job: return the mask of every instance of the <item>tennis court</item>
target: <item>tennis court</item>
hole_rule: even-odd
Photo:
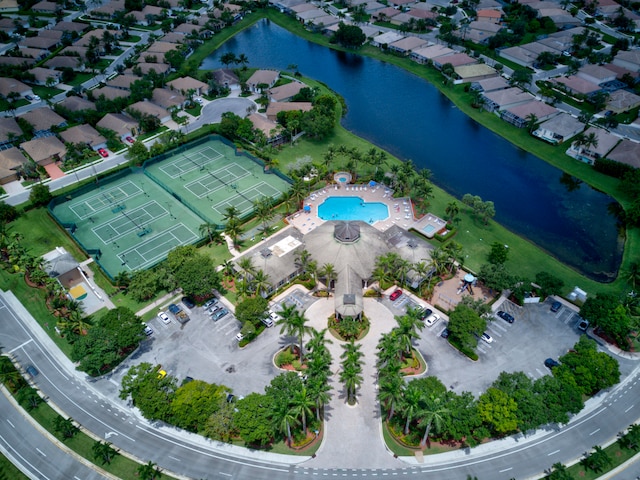
[[[226,208],[233,207],[238,209],[241,217],[249,216],[255,202],[263,198],[278,200],[290,187],[288,182],[274,174],[264,174],[262,165],[244,155],[237,154],[234,147],[214,137],[210,138],[159,162],[150,161],[145,167],[145,173],[151,178],[173,193],[178,198],[210,222],[222,226],[225,222],[224,216]]]

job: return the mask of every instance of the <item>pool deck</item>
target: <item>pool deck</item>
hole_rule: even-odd
[[[323,189],[316,191],[304,200],[304,205],[312,206],[309,212],[301,210],[287,218],[288,222],[305,235],[326,222],[318,216],[318,206],[328,197],[340,196],[359,197],[366,202],[380,202],[387,205],[390,215],[387,219],[375,222],[371,225],[381,231],[385,231],[395,225],[405,229],[417,228],[412,204],[409,198],[393,198],[392,191],[382,186],[350,185],[330,185]]]

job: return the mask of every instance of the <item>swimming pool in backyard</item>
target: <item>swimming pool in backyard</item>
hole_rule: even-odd
[[[361,197],[351,197],[333,196],[326,199],[323,203],[318,206],[318,217],[325,221],[332,220],[352,221],[357,220],[363,221],[371,224],[389,218],[389,210],[386,204],[379,202],[365,202]]]

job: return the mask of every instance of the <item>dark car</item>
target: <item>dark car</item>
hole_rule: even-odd
[[[589,326],[589,322],[587,320],[581,319],[581,320],[578,324],[577,328],[582,331],[585,332],[587,331]]]
[[[213,321],[216,321],[223,317],[229,313],[227,309],[221,309],[213,314],[211,317]]]
[[[180,307],[178,307],[175,303],[174,305],[173,303],[168,306],[168,310],[175,315],[181,311]]]
[[[185,296],[186,297],[182,297],[181,301],[187,308],[191,309],[195,307],[196,306],[194,301],[189,297]]]
[[[551,312],[558,312],[562,306],[561,302],[557,301],[554,301],[551,306]]]
[[[515,319],[512,315],[504,311],[498,311],[497,314],[498,316],[509,323],[514,323]]]
[[[551,369],[560,365],[557,361],[551,358],[547,358],[544,362],[544,364],[547,368]]]
[[[427,318],[433,313],[432,309],[426,308],[420,311],[420,319],[423,321]]]
[[[30,95],[25,95],[25,99],[29,101],[32,101],[33,99],[34,98]]]
[[[394,301],[398,299],[403,293],[401,289],[397,289],[390,295],[389,299],[392,301]]]
[[[38,375],[39,373],[37,369],[32,365],[30,365],[26,367],[26,372],[32,377],[34,377]]]
[[[448,338],[450,333],[447,327],[441,332],[440,336],[443,338]]]

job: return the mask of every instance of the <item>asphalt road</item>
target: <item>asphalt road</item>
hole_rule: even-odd
[[[23,471],[28,476],[33,479],[54,480],[60,479],[77,480],[99,480],[107,478],[79,461],[65,450],[61,449],[52,439],[33,426],[31,422],[26,419],[21,410],[17,409],[15,404],[8,399],[3,388],[0,397],[0,411],[2,411],[2,418],[0,422],[0,451]]]
[[[484,445],[470,451],[463,450],[426,458],[423,465],[410,458],[406,469],[396,470],[384,469],[368,470],[364,464],[360,469],[330,469],[308,468],[304,466],[305,457],[281,456],[224,445],[159,424],[153,425],[139,416],[136,411],[108,400],[116,382],[108,378],[90,381],[67,360],[42,330],[34,327],[34,322],[15,299],[8,304],[9,294],[3,294],[0,300],[0,342],[7,352],[11,352],[22,366],[33,364],[38,368],[37,386],[61,409],[89,430],[144,461],[152,460],[162,468],[193,478],[284,479],[308,476],[344,476],[351,477],[435,473],[440,480],[458,480],[470,474],[486,479],[533,478],[556,462],[570,462],[595,445],[604,444],[640,416],[640,388],[637,369],[615,388],[590,401],[583,413],[564,428],[540,432],[529,438],[518,436]],[[345,448],[344,454],[348,456],[351,449],[366,448],[368,443],[379,439],[362,439],[361,443]],[[25,442],[14,445],[20,454],[31,448]]]

